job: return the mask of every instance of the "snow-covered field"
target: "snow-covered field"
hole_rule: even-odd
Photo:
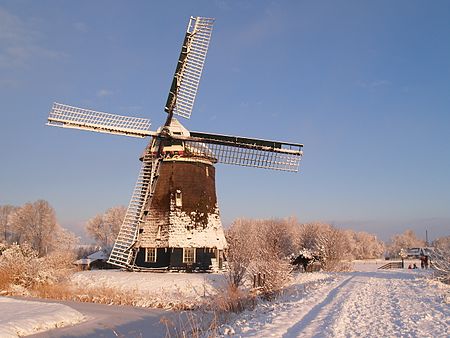
[[[208,273],[162,273],[140,272],[133,272],[114,270],[93,270],[78,272],[72,277],[71,282],[75,285],[85,289],[94,289],[106,287],[125,291],[136,299],[135,305],[143,307],[149,307],[176,308],[182,304],[184,308],[194,307],[199,304],[212,294],[214,294],[226,284],[226,276],[222,274]]]
[[[0,337],[4,338],[9,337],[16,337],[28,335],[47,330],[57,327],[61,327],[82,322],[85,318],[81,313],[67,306],[60,304],[55,304],[40,302],[18,300],[4,297],[0,297]]]
[[[371,337],[403,336],[410,337],[450,337],[450,286],[430,280],[430,271],[401,269],[395,270],[376,270],[384,261],[355,262],[353,272],[341,273],[311,273],[297,274],[281,296],[274,301],[260,301],[253,311],[247,311],[230,317],[230,321],[219,328],[223,335],[231,334],[237,337],[354,337],[358,336]],[[199,304],[217,291],[225,282],[225,276],[218,274],[150,273],[136,273],[111,271],[86,271],[75,274],[71,282],[85,288],[96,288],[107,287],[125,291],[138,298],[141,306],[153,306],[158,303],[163,304]],[[28,302],[22,302],[7,298],[0,298],[0,308],[8,308],[7,315],[0,318],[0,336],[27,334],[57,326],[70,324],[83,320],[83,315],[63,305]],[[141,326],[133,328],[135,332],[139,331],[143,337],[152,337],[144,322]]]

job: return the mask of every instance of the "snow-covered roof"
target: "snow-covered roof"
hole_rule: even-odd
[[[81,259],[80,259],[74,262],[75,265],[89,265],[92,261],[92,260],[85,258]]]
[[[104,250],[100,250],[100,251],[95,252],[88,256],[87,255],[87,259],[90,259],[91,261],[100,260],[106,260],[108,259],[108,255]]]

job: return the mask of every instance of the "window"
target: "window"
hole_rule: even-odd
[[[190,264],[195,263],[195,255],[196,251],[195,248],[183,248],[183,263],[185,263]]]
[[[175,203],[176,207],[181,207],[182,205],[182,195],[181,190],[176,190],[175,197]]]
[[[146,248],[145,253],[145,261],[148,262],[156,262],[157,254],[157,249],[155,248]]]
[[[209,168],[207,167],[205,167],[205,172],[207,177],[209,177]]]
[[[156,236],[156,240],[161,240],[161,225],[158,225],[157,235]]]

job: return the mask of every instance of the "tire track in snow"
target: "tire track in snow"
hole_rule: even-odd
[[[410,274],[403,272],[379,272],[370,274],[359,273],[354,282],[360,282],[360,287],[355,286],[344,305],[341,313],[331,329],[325,332],[325,336],[344,337],[367,336],[371,337],[392,336],[417,337],[429,337],[448,336],[449,314],[449,306],[439,301],[436,290],[431,287],[424,278],[416,278],[418,274]]]
[[[327,336],[345,336],[350,337],[363,335],[380,336],[392,335],[398,329],[392,319],[399,317],[398,304],[398,298],[392,294],[392,286],[384,280],[377,279],[377,278],[361,275],[356,277],[352,286],[352,291],[343,305],[341,313],[330,330],[327,330]]]
[[[350,276],[342,281],[328,292],[322,301],[310,309],[302,318],[302,319],[289,328],[287,330],[283,337],[286,338],[302,336],[306,336],[310,337],[319,334],[323,334],[323,328],[329,326],[333,321],[335,316],[338,315],[347,294],[352,290],[346,286],[350,283],[355,276]]]
[[[260,304],[254,311],[241,315],[237,322],[237,328],[239,331],[235,337],[271,337],[269,336],[281,337],[286,331],[286,323],[295,323],[307,313],[309,309],[324,299],[328,293],[342,283],[349,276],[339,276],[335,274],[328,274],[319,273],[315,274],[300,274],[298,283],[286,289],[282,297],[273,303],[268,302]]]

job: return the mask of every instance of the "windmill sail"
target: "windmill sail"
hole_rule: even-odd
[[[192,156],[207,157],[218,163],[231,164],[243,166],[295,172],[299,170],[300,161],[303,154],[302,148],[302,144],[291,143],[224,135],[196,132],[190,132],[190,137],[184,139],[185,146]]]
[[[214,19],[202,17],[191,17],[189,23],[177,66],[169,94],[166,104],[165,111],[171,114],[173,113],[186,118],[190,118],[194,103],[208,49],[213,27]]]
[[[123,135],[142,138],[151,135],[150,129],[150,120],[143,118],[130,117],[95,111],[91,110],[58,103],[54,103],[48,117],[48,121],[47,125],[60,127],[86,130],[112,134]]]

